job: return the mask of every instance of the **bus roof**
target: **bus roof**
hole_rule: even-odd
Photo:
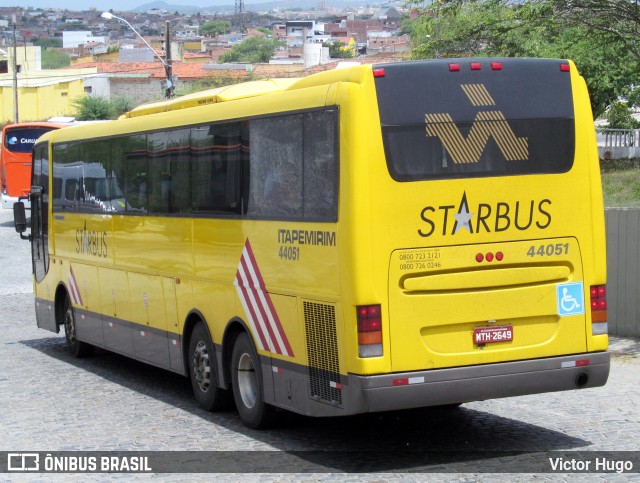
[[[124,118],[130,118],[163,112],[177,110],[209,104],[244,98],[253,97],[285,90],[296,83],[300,79],[296,78],[291,78],[287,79],[270,79],[246,82],[197,92],[166,101],[161,101],[145,104],[135,108],[121,116]]]

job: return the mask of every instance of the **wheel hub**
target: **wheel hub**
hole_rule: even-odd
[[[194,351],[193,356],[192,364],[195,380],[199,387],[203,392],[207,391],[210,385],[211,380],[209,355],[204,341],[199,341]]]

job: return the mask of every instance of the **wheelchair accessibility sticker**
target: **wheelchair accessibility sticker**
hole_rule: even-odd
[[[584,305],[584,301],[583,282],[579,282],[575,283],[557,284],[557,305],[558,315],[562,316],[577,315],[583,314],[585,310]]]

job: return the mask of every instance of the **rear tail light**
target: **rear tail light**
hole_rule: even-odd
[[[590,301],[592,324],[592,334],[597,335],[608,334],[608,317],[606,293],[606,285],[596,285],[590,287]]]
[[[382,356],[383,352],[382,347],[382,333],[381,306],[379,305],[365,305],[356,307],[358,331],[358,349],[359,357],[363,358],[376,357]]]

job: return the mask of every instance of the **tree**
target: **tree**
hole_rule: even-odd
[[[70,56],[63,52],[46,48],[43,48],[41,52],[41,67],[44,69],[55,69],[71,65],[70,64]]]
[[[607,114],[608,123],[608,127],[614,129],[636,129],[640,127],[640,122],[634,119],[632,116],[631,110],[627,102],[620,100],[612,104]]]
[[[329,54],[330,58],[352,58],[356,56],[353,48],[346,46],[341,42],[336,40],[329,42],[323,42],[323,47],[329,47]]]
[[[77,98],[72,101],[72,105],[76,111],[76,118],[81,121],[102,120],[115,119],[124,113],[130,110],[134,107],[133,102],[127,98],[116,98],[112,101],[103,96],[90,96],[87,95]]]
[[[640,61],[640,45],[637,40],[640,30],[640,6],[638,1],[632,0],[535,0],[536,3],[550,4],[553,9],[554,21],[566,24],[582,26],[597,31],[601,34],[622,43],[636,58]]]
[[[632,85],[640,85],[640,59],[634,51],[638,49],[637,38],[630,33],[638,27],[638,5],[627,0],[524,0],[517,2],[510,0],[437,0],[420,7],[424,14],[411,23],[411,37],[415,47],[412,53],[412,58],[490,56],[514,56],[568,58],[573,59],[589,87],[594,115],[600,116],[610,104],[630,91]],[[635,4],[635,16],[627,12],[629,5]],[[606,26],[603,17],[610,23]]]
[[[69,23],[66,23],[62,26],[59,29],[63,31],[79,31],[88,30],[87,26],[83,23],[79,22],[73,22]]]
[[[178,95],[184,95],[206,90],[232,85],[258,79],[251,73],[245,77],[235,76],[225,71],[214,73],[202,79],[200,79],[192,83],[187,86],[183,84],[180,88]]]
[[[278,47],[285,46],[283,42],[273,39],[268,39],[264,37],[250,37],[238,44],[229,51],[220,56],[218,63],[238,62],[259,63],[265,63],[269,61]]]
[[[215,37],[219,35],[227,34],[231,32],[231,25],[228,21],[222,20],[211,20],[204,23],[198,30],[200,34],[206,37]]]

